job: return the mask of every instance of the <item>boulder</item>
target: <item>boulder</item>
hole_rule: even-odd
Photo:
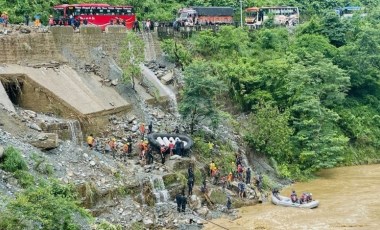
[[[150,228],[153,227],[154,222],[153,221],[151,218],[147,217],[146,216],[143,220],[144,225],[146,228]]]
[[[28,124],[28,127],[35,130],[39,131],[43,131],[42,130],[36,123],[32,123]]]
[[[32,144],[34,146],[43,150],[47,150],[56,148],[60,145],[59,144],[58,134],[54,133],[41,133],[33,140],[29,143]]]
[[[204,207],[199,208],[197,211],[198,214],[205,217],[209,212],[209,208],[208,210],[207,206],[202,206]]]

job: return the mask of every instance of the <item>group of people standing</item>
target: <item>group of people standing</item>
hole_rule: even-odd
[[[145,20],[147,21],[142,21],[142,25],[143,31],[148,32],[152,31],[153,29],[154,31],[155,23],[149,19]],[[134,32],[141,32],[140,27],[140,23],[137,18],[133,24],[133,27],[132,28]]]
[[[242,154],[236,154],[235,158],[235,162],[231,162],[231,166],[228,170],[229,172],[227,176],[220,177],[220,171],[213,160],[209,165],[209,175],[212,179],[214,185],[221,184],[225,188],[230,188],[232,181],[238,181],[239,197],[243,199],[245,195],[246,185],[251,185],[252,172],[250,168],[244,169],[242,162]],[[261,172],[255,176],[255,185],[259,191],[262,191],[263,182],[263,178]]]

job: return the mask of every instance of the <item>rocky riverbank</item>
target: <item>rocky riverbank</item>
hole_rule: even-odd
[[[48,146],[35,143],[47,141],[43,137],[48,135],[46,127],[60,127],[65,131],[67,121],[51,116],[17,108],[15,113],[1,109],[0,144],[4,150],[8,146],[13,146],[21,151],[23,157],[28,164],[28,168],[32,175],[41,175],[41,171],[48,170],[51,175],[63,183],[75,185],[80,196],[81,203],[96,219],[95,223],[99,223],[103,220],[128,228],[137,224],[149,229],[160,228],[186,228],[190,223],[190,219],[194,221],[192,227],[200,227],[205,223],[205,219],[215,218],[227,214],[232,218],[237,218],[237,213],[233,211],[226,212],[224,204],[216,204],[209,208],[197,185],[194,189],[194,195],[189,198],[189,209],[184,213],[177,213],[174,195],[185,187],[183,175],[178,172],[186,169],[189,164],[199,164],[194,156],[190,158],[173,157],[165,166],[156,161],[151,165],[141,165],[137,155],[137,144],[140,138],[136,127],[141,121],[132,114],[128,114],[123,117],[110,117],[109,124],[105,132],[97,136],[98,142],[104,142],[113,137],[117,138],[117,142],[121,145],[126,137],[131,136],[134,142],[134,150],[132,155],[123,162],[117,155],[116,159],[99,151],[91,150],[80,140],[73,140],[73,136],[66,136],[65,140],[60,139],[53,145]],[[22,189],[17,179],[10,173],[1,170],[0,191],[11,199]],[[154,131],[162,131],[171,129],[172,120],[171,115],[157,108],[150,108],[146,108],[154,122]],[[157,181],[151,179],[156,177],[163,185],[157,187]],[[210,192],[220,188],[210,186]],[[50,133],[58,136],[58,132]],[[69,133],[77,135],[74,131]]]

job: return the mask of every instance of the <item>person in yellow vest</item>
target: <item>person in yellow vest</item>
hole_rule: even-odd
[[[87,138],[87,143],[90,149],[92,150],[94,146],[95,140],[93,136],[93,134],[90,134]]]
[[[211,161],[210,165],[209,166],[209,176],[211,176],[213,171],[216,167],[215,163],[213,162],[215,161]]]

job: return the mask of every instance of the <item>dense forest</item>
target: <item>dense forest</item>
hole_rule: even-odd
[[[254,151],[266,155],[282,177],[304,178],[321,169],[342,165],[371,162],[379,159],[380,130],[379,57],[380,39],[379,26],[380,12],[379,8],[367,6],[367,17],[357,15],[350,19],[341,19],[332,9],[316,10],[309,20],[294,28],[276,27],[269,23],[262,29],[250,31],[232,27],[223,27],[217,32],[203,31],[186,41],[166,40],[164,47],[172,59],[184,67],[187,85],[196,86],[203,85],[203,89],[194,90],[185,88],[181,109],[184,116],[189,117],[192,112],[205,108],[204,113],[212,117],[213,122],[218,121],[218,101],[200,100],[193,103],[194,95],[203,95],[203,98],[225,98],[225,89],[233,99],[233,103],[238,103],[240,110],[249,114],[249,122],[238,125],[240,130],[245,130],[245,139]],[[196,104],[189,110],[189,103]],[[220,81],[226,84],[220,86]]]
[[[239,104],[240,112],[250,114],[249,122],[239,127],[245,134],[245,139],[254,152],[267,155],[282,177],[303,178],[322,168],[327,168],[339,165],[371,162],[375,159],[379,159],[380,135],[379,79],[380,73],[380,13],[379,2],[375,0],[350,1],[342,0],[318,0],[314,1],[296,0],[285,1],[267,0],[256,1],[244,0],[244,7],[256,5],[291,5],[300,7],[302,24],[294,28],[277,27],[269,23],[264,28],[253,31],[232,27],[222,27],[217,31],[203,31],[186,40],[170,39],[163,41],[163,48],[170,58],[184,69],[186,85],[180,109],[186,118],[196,122],[196,117],[207,116],[216,128],[223,112],[217,98],[223,98],[228,94],[232,99],[231,103]],[[178,8],[190,5],[204,5],[233,6],[239,14],[239,1],[231,0],[186,0],[182,1],[164,0],[131,1],[109,0],[96,2],[106,2],[112,4],[129,4],[134,6],[138,17],[143,18],[149,17],[155,20],[172,20]],[[16,0],[8,0],[0,2],[0,9],[9,11],[11,21],[21,21],[25,13],[31,14],[40,13],[47,17],[53,5],[61,3],[75,3],[79,1],[38,0],[34,1]],[[341,19],[332,9],[348,5],[363,6],[367,14],[366,18],[355,15],[352,19]],[[199,114],[193,117],[195,109]],[[82,2],[95,2],[84,0]]]

